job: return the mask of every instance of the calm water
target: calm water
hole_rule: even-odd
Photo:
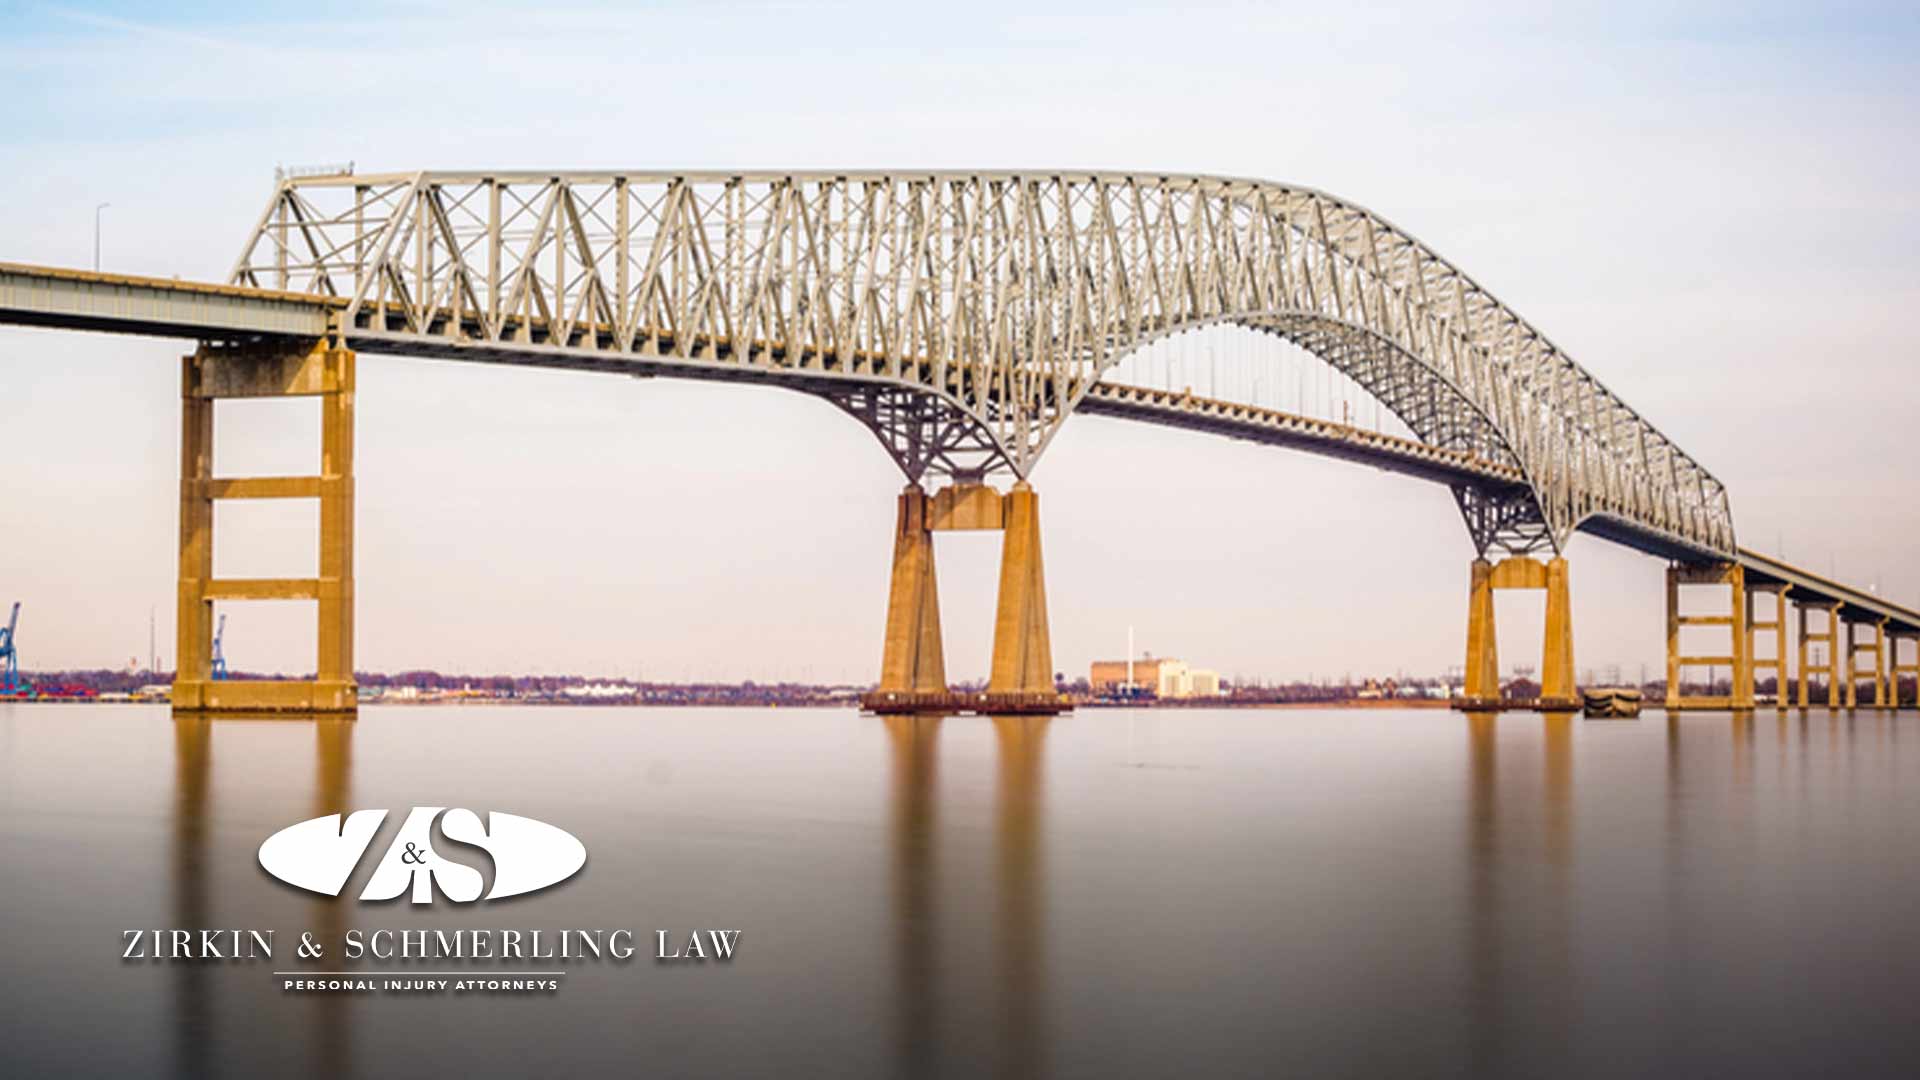
[[[163,708],[9,705],[0,718],[0,1074],[566,1074],[598,1069],[665,1074],[940,1075],[1898,1073],[1920,1066],[1920,722],[1912,713],[1579,721],[1512,715],[1487,723],[1432,711],[1089,711],[1055,720],[884,720],[836,711],[451,708],[369,709],[358,722],[174,721]],[[282,886],[256,866],[257,844],[284,824],[342,809],[417,805],[509,810],[571,830],[591,852],[586,870],[563,886],[505,903],[423,907],[336,900]],[[745,931],[731,964],[573,963],[552,996],[286,995],[271,970],[399,970],[404,964],[292,959],[302,929],[325,942],[353,928],[731,929]],[[256,927],[279,931],[272,962],[122,962],[121,929]]]

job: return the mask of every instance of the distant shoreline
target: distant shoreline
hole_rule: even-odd
[[[860,708],[858,698],[806,700],[767,699],[759,700],[666,700],[542,698],[538,700],[476,696],[364,699],[359,707],[434,708],[455,706],[589,708],[733,708],[810,709]],[[1392,709],[1446,710],[1452,705],[1448,699],[1349,699],[1325,701],[1253,701],[1176,699],[1165,701],[1116,702],[1110,701],[1076,701],[1073,708],[1095,711],[1125,709],[1169,710],[1204,709],[1342,709],[1365,710]],[[169,706],[168,699],[149,697],[115,697],[50,697],[27,699],[0,699],[0,703],[61,706],[80,704]]]

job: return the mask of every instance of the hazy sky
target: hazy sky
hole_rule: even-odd
[[[1920,411],[1911,311],[1920,300],[1918,15],[1906,4],[1652,4],[1350,5],[893,5],[665,3],[610,12],[554,2],[522,13],[477,3],[52,5],[0,2],[0,260],[87,266],[95,204],[103,201],[106,269],[221,280],[270,194],[274,166],[354,160],[363,171],[424,168],[1033,167],[1219,172],[1310,184],[1368,205],[1425,240],[1530,320],[1729,484],[1740,541],[1920,605],[1915,429]],[[361,360],[358,475],[359,667],[867,681],[877,674],[897,471],[863,428],[823,403],[783,391],[367,357]],[[1461,662],[1470,543],[1444,488],[1297,453],[1084,416],[1070,421],[1038,471],[1057,668],[1122,653],[1130,623],[1142,648],[1247,676],[1440,671]],[[27,668],[119,665],[145,651],[150,608],[170,667],[176,545],[179,342],[0,330],[0,600],[25,600],[19,646]],[[1578,667],[1661,665],[1661,564],[1585,537],[1570,548]],[[950,673],[985,673],[998,539],[963,533],[938,540]],[[221,472],[311,471],[318,459],[317,407],[307,402],[222,405]],[[314,512],[300,505],[229,504],[220,511],[219,574],[312,574]],[[247,670],[311,666],[310,608],[231,604],[229,660]],[[1540,599],[1502,596],[1502,661],[1537,663]]]

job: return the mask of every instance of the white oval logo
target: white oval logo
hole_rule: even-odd
[[[561,882],[579,871],[586,861],[586,847],[568,832],[535,819],[492,811],[484,828],[477,814],[462,808],[416,807],[411,810],[359,896],[362,901],[392,900],[410,891],[413,904],[431,903],[435,887],[450,900],[465,903],[479,899],[484,880],[478,869],[437,852],[431,838],[436,818],[447,839],[482,849],[490,856],[496,873],[485,899],[494,900],[533,892]],[[361,810],[346,816],[332,814],[306,820],[276,832],[260,845],[257,857],[262,867],[279,880],[303,889],[334,896],[340,895],[387,815],[387,810]]]

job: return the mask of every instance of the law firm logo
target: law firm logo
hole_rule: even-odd
[[[491,811],[484,828],[477,814],[462,808],[416,807],[411,810],[358,897],[363,901],[393,900],[410,890],[413,904],[431,903],[435,886],[449,899],[464,904],[481,898],[483,875],[475,867],[437,852],[432,835],[436,820],[445,839],[485,851],[494,867],[493,883],[485,898],[491,901],[533,892],[567,880],[586,863],[585,846],[567,831],[531,818]],[[265,870],[288,885],[337,897],[359,865],[389,812],[381,808],[313,818],[279,830],[260,845],[257,858]]]

